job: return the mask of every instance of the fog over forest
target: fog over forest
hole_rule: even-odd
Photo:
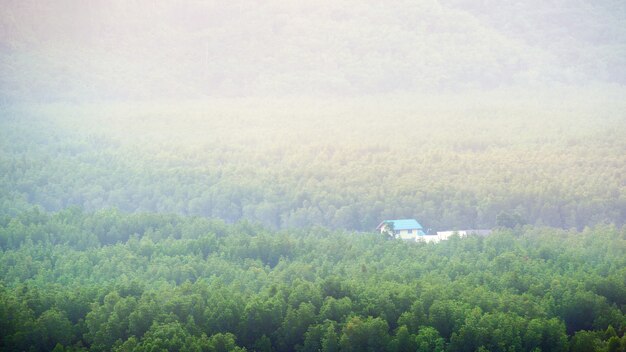
[[[29,1],[3,1],[0,17],[0,94],[4,100],[57,101],[160,99],[166,98],[185,99],[212,96],[275,96],[310,95],[327,97],[398,93],[402,92],[439,93],[478,90],[490,90],[519,85],[533,89],[572,84],[587,87],[597,84],[623,85],[626,81],[626,7],[623,1],[525,1],[521,2],[444,0],[376,2],[370,1],[263,2],[230,1],[225,3],[212,1],[62,1],[51,2]]]
[[[152,1],[4,0],[0,2],[0,351],[299,351],[499,351],[626,352],[626,1],[519,1],[469,0],[365,1]]]

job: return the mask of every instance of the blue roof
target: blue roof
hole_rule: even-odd
[[[422,225],[417,222],[417,220],[413,219],[401,219],[397,220],[385,220],[384,223],[393,223],[393,226],[394,230],[420,229],[423,229]]]

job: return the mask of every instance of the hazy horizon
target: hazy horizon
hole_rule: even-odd
[[[73,352],[187,351],[202,352],[469,352],[626,352],[626,1],[556,0],[293,1],[75,0],[0,0],[0,351]]]
[[[514,3],[496,1],[430,1],[391,1],[384,5],[374,2],[232,2],[220,3],[208,1],[57,1],[44,3],[35,1],[4,1],[0,15],[0,96],[5,104],[17,101],[33,102],[180,99],[215,97],[285,96],[352,97],[386,94],[458,94],[511,88],[534,89],[564,86],[591,87],[605,85],[623,87],[626,81],[626,6],[622,1],[567,2],[530,1]]]

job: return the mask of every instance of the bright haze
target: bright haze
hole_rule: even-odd
[[[291,352],[430,351],[626,352],[626,0],[307,0],[303,1],[35,0],[0,0],[0,351],[70,352],[177,351]]]
[[[624,1],[426,1],[367,1],[4,1],[0,13],[0,102],[0,141],[3,151],[0,168],[0,200],[11,217],[32,204],[54,212],[74,205],[90,211],[113,208],[129,213],[145,211],[217,218],[231,222],[249,220],[273,228],[302,228],[315,225],[370,232],[384,219],[416,218],[427,228],[436,230],[493,228],[500,219],[512,219],[508,225],[527,224],[581,229],[598,223],[626,224],[626,93],[626,10]]]
[[[4,0],[0,13],[0,96],[4,102],[25,101],[65,101],[179,99],[192,99],[210,96],[355,96],[397,93],[420,93],[435,94],[520,87],[624,85],[626,81],[626,4],[622,1],[479,1],[463,0],[389,1],[266,1],[23,1]]]

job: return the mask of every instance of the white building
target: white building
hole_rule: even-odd
[[[410,241],[431,243],[430,242],[436,243],[448,239],[455,234],[462,238],[472,235],[481,236],[486,236],[490,234],[492,230],[465,230],[441,231],[431,234],[426,234],[423,230],[422,225],[414,219],[401,219],[397,220],[386,220],[380,223],[376,228],[381,234],[385,234],[394,238]]]
[[[418,223],[416,219],[400,219],[398,220],[386,220],[382,222],[378,225],[376,229],[382,234],[386,234],[395,238],[405,240],[417,241],[419,237],[425,236],[422,225]]]
[[[438,239],[437,241],[446,240],[454,234],[458,234],[460,238],[466,237],[470,235],[485,236],[489,235],[491,232],[491,230],[457,230],[455,231],[437,231],[436,235]]]

